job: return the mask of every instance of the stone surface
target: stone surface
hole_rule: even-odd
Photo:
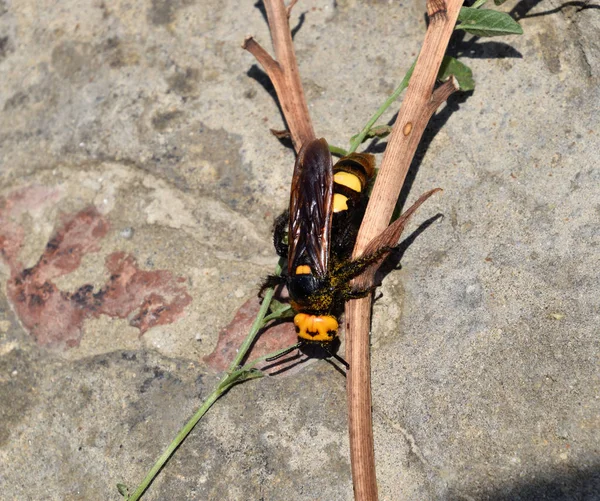
[[[272,220],[287,204],[294,155],[268,132],[284,126],[267,82],[240,44],[247,33],[269,48],[267,25],[254,2],[192,0],[72,1],[0,1],[0,249],[0,465],[2,499],[94,500],[120,498],[115,486],[119,481],[133,488],[217,382],[237,335],[250,323],[258,286],[277,263],[270,236]],[[474,40],[456,33],[449,50],[472,68],[478,85],[472,95],[454,95],[431,122],[401,198],[408,203],[433,186],[445,189],[420,208],[405,237],[437,214],[444,214],[414,239],[402,255],[401,269],[387,275],[374,308],[372,347],[375,440],[381,500],[600,500],[600,270],[599,59],[597,6],[512,1],[500,8],[520,19],[524,36]],[[149,500],[191,499],[350,500],[352,496],[343,376],[330,363],[315,360],[296,364],[293,370],[237,386],[211,409],[144,496]],[[343,147],[398,83],[417,54],[425,28],[423,2],[301,0],[291,15],[300,69],[317,134]],[[290,326],[282,326],[258,347],[265,352],[289,342]]]

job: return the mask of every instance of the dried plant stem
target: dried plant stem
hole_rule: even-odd
[[[452,79],[433,92],[435,81],[463,0],[427,0],[427,11],[430,22],[414,71],[388,143],[357,240],[353,256],[360,256],[371,240],[383,231],[388,225],[414,154],[430,117],[457,87],[456,82]],[[369,297],[348,302],[346,306],[346,357],[350,365],[347,383],[351,459],[355,501],[374,501],[378,499],[375,469],[371,409],[371,397],[369,343],[371,301]]]
[[[427,123],[434,112],[457,87],[454,78],[433,92],[436,77],[450,37],[455,25],[462,0],[427,0],[427,7],[430,23],[405,98],[389,141],[356,244],[354,255],[359,256],[371,241],[387,227],[411,162]],[[371,407],[369,336],[371,298],[349,301],[346,307],[346,356],[350,364],[347,384],[351,456],[355,501],[377,501]],[[251,37],[247,37],[242,47],[252,53],[267,73],[274,86],[297,152],[305,142],[315,137],[300,79],[289,27],[289,12],[295,1],[286,8],[282,0],[264,0],[277,62]]]
[[[359,255],[371,240],[385,229],[388,225],[413,157],[429,119],[436,110],[458,86],[452,79],[432,93],[435,81],[456,18],[449,19],[451,12],[449,8],[446,16],[435,15],[431,21],[423,46],[383,157],[382,163],[356,243],[355,255]],[[449,7],[453,4],[457,7],[454,12],[457,16],[462,0],[448,0]],[[445,41],[440,38],[439,33],[443,28],[446,35]]]
[[[264,0],[272,42],[276,57],[276,61],[250,35],[245,40],[242,47],[252,53],[268,75],[275,88],[277,96],[290,132],[295,151],[298,152],[304,143],[316,138],[310,117],[301,82],[291,34],[289,27],[289,17],[292,7],[296,2],[292,1],[287,8],[282,0]]]

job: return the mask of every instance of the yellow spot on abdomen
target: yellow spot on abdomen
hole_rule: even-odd
[[[317,316],[304,313],[298,313],[294,318],[294,325],[299,328],[298,337],[307,340],[317,342],[329,342],[334,339],[338,328],[338,323],[335,317],[329,315]]]
[[[355,175],[351,173],[343,171],[339,171],[334,174],[334,181],[339,184],[347,187],[357,192],[361,192],[362,186],[359,178]]]
[[[403,128],[403,132],[404,136],[408,136],[411,132],[412,131],[413,125],[411,122],[407,122],[404,126]]]
[[[345,196],[341,194],[337,193],[334,194],[333,205],[333,209],[334,213],[340,212],[346,210],[348,210],[348,206],[347,204],[348,198]]]
[[[296,275],[307,274],[312,274],[312,272],[310,266],[306,265],[301,265],[296,268]]]

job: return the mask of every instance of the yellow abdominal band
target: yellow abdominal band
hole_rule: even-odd
[[[347,197],[343,195],[338,193],[334,193],[333,206],[333,212],[335,213],[343,211],[348,209],[347,203],[348,199]]]
[[[359,178],[355,175],[351,173],[343,171],[339,171],[334,174],[334,182],[347,187],[356,192],[360,193],[362,189],[362,186]],[[334,193],[333,208],[333,212],[340,212],[348,209],[347,203],[348,199],[345,195],[338,193]]]
[[[343,171],[339,171],[334,174],[334,182],[347,187],[357,192],[361,192],[362,186],[359,178],[355,175],[351,173]]]
[[[329,315],[317,316],[304,313],[298,313],[294,318],[294,325],[299,328],[298,337],[309,341],[318,342],[329,342],[334,339],[338,328],[338,323],[335,317]]]

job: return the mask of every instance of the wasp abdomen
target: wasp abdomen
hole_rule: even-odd
[[[287,273],[285,281],[290,297],[290,304],[296,314],[294,322],[303,343],[315,343],[325,346],[335,339],[338,327],[336,316],[343,309],[344,295],[349,288],[348,279],[335,276],[340,266],[350,260],[359,226],[363,217],[367,199],[367,186],[375,171],[373,155],[354,153],[342,158],[334,166],[327,142],[323,139],[315,139],[302,146],[295,164],[292,179],[289,210],[279,217],[275,222],[274,242],[279,255],[288,258]]]
[[[342,212],[357,206],[362,196],[368,182],[374,172],[374,158],[372,155],[363,153],[353,153],[340,159],[333,167],[334,193],[333,212],[336,213]]]
[[[298,329],[298,337],[313,342],[318,342],[320,343],[333,341],[336,335],[338,327],[338,323],[335,317],[330,315],[313,315],[305,313],[298,313],[294,318],[294,324]]]

